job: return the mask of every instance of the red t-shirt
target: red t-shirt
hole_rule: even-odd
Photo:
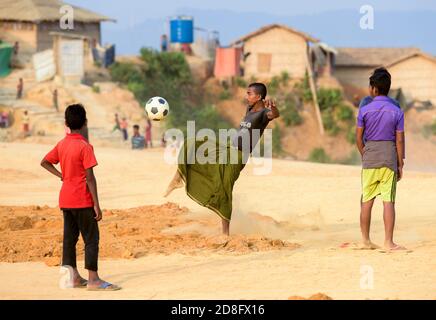
[[[86,182],[86,170],[98,165],[94,153],[93,148],[82,135],[75,133],[73,134],[67,134],[65,138],[60,141],[44,158],[52,164],[60,163],[63,180],[63,182],[59,197],[59,208],[84,208],[93,207],[94,204]]]

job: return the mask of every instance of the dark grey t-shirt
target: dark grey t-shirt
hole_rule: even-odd
[[[250,154],[258,142],[268,124],[270,120],[268,119],[267,114],[271,109],[265,108],[256,112],[251,111],[252,107],[247,107],[247,110],[245,116],[241,122],[240,125],[237,136],[233,140],[233,145],[239,149],[239,150],[244,151],[244,143],[248,145],[245,150],[249,149]],[[253,129],[257,129],[254,132]]]

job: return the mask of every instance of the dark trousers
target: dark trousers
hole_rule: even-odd
[[[81,208],[79,209],[62,209],[64,218],[63,254],[62,265],[67,265],[76,268],[76,245],[79,237],[79,233],[81,234],[85,245],[85,269],[92,271],[98,271],[99,232],[99,230],[97,221],[95,219],[95,213],[93,208]]]
[[[123,137],[124,140],[126,141],[128,138],[128,134],[127,129],[122,129]]]

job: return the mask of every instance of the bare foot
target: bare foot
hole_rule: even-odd
[[[404,247],[399,245],[392,242],[393,243],[385,243],[385,249],[391,251],[395,251],[408,250]]]
[[[367,250],[371,250],[380,249],[380,246],[379,246],[375,244],[370,241],[363,241],[360,247],[360,249]]]
[[[164,195],[165,198],[169,196],[172,191],[178,188],[184,187],[183,186],[183,181],[178,171],[177,171],[175,175],[169,185]]]
[[[218,246],[224,246],[229,242],[230,238],[230,236],[225,234],[222,234],[215,236],[210,239],[211,243]]]

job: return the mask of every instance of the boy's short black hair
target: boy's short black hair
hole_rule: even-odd
[[[86,111],[82,104],[71,104],[73,105],[69,105],[65,111],[65,117],[66,125],[72,130],[78,130],[82,128],[85,124],[87,119],[86,118]]]
[[[382,67],[380,68],[375,69],[373,73],[369,79],[369,83],[371,87],[374,87],[378,89],[379,94],[383,95],[387,95],[389,92],[391,84],[391,76],[387,69]]]
[[[139,125],[135,125],[134,124],[133,129],[139,130]]]
[[[255,92],[260,95],[263,100],[267,95],[267,90],[266,86],[262,83],[254,82],[256,83],[251,83],[248,87],[254,88]]]

